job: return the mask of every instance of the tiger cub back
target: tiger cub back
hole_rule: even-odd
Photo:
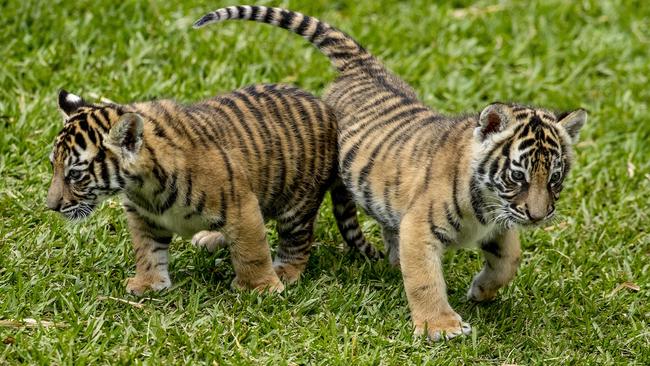
[[[331,188],[334,213],[346,242],[372,257],[379,255],[364,239],[356,220],[356,210],[337,174],[336,121],[331,110],[319,99],[297,88],[281,85],[256,85],[186,106],[170,100],[149,101],[125,105],[88,103],[80,97],[61,91],[58,104],[66,117],[64,128],[57,137],[51,156],[54,173],[48,196],[48,206],[71,219],[85,218],[106,197],[121,193],[133,241],[136,258],[136,276],[128,280],[127,291],[137,294],[169,287],[171,283],[168,272],[168,247],[173,234],[190,237],[196,234],[194,243],[212,248],[218,245],[228,245],[236,275],[233,285],[237,287],[277,290],[284,289],[277,275],[290,282],[297,280],[306,265],[313,240],[313,225],[324,194]],[[274,264],[266,241],[264,220],[277,220],[279,244]]]

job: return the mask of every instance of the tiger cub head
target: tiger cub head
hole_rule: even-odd
[[[478,124],[474,131],[474,137],[479,146],[474,161],[474,173],[480,190],[488,195],[486,205],[494,215],[496,221],[507,226],[538,224],[552,217],[555,212],[555,204],[563,187],[563,183],[570,169],[573,154],[572,145],[577,142],[579,133],[587,118],[587,111],[580,109],[566,113],[554,113],[546,110],[517,105],[494,103],[483,109],[478,118]]]
[[[135,161],[142,145],[143,131],[143,119],[136,114],[127,112],[125,107],[114,104],[90,104],[80,97],[61,90],[58,97],[58,104],[65,120],[63,128],[57,136],[49,158],[53,168],[53,175],[47,197],[47,207],[60,213],[68,219],[82,219],[88,216],[102,200],[123,190],[127,180],[126,168]]]

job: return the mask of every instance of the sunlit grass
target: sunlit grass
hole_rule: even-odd
[[[344,252],[328,204],[322,208],[317,235],[321,245],[315,250],[304,279],[277,297],[231,291],[229,284],[233,276],[226,251],[207,256],[180,239],[173,242],[170,273],[175,287],[136,306],[103,297],[140,301],[124,292],[124,280],[135,271],[129,236],[117,199],[110,201],[86,222],[70,225],[46,210],[44,202],[51,172],[46,157],[62,122],[56,107],[56,91],[62,87],[91,99],[105,97],[120,103],[168,96],[187,102],[256,82],[290,82],[319,94],[335,74],[324,57],[298,37],[280,29],[252,23],[227,23],[193,31],[190,24],[205,12],[233,2],[37,1],[0,1],[0,239],[0,320],[33,319],[63,323],[65,327],[0,327],[0,364],[196,363],[243,364],[538,364],[650,364],[650,289],[650,110],[649,6],[644,2],[602,1],[484,1],[471,5],[466,1],[290,1],[261,3],[286,6],[324,19],[351,34],[414,87],[426,103],[447,113],[472,112],[495,100],[510,100],[558,109],[586,107],[591,113],[577,148],[577,161],[559,205],[561,217],[553,227],[527,232],[522,236],[525,255],[519,275],[492,304],[476,305],[464,302],[465,290],[482,263],[477,252],[462,251],[446,255],[445,266],[451,304],[476,330],[472,336],[437,345],[413,337],[401,275],[384,263],[374,263]],[[367,218],[363,229],[375,244],[382,246],[377,226]]]

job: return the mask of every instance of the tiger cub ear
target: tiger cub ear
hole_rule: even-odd
[[[119,152],[122,157],[129,160],[133,159],[138,153],[142,145],[143,139],[144,122],[140,115],[133,113],[126,113],[120,117],[120,118],[111,128],[106,142],[108,146]]]
[[[571,139],[574,144],[578,141],[579,132],[585,123],[588,115],[586,110],[582,109],[578,109],[571,112],[560,113],[556,116],[559,124],[567,132]]]
[[[512,112],[508,106],[502,103],[495,102],[489,105],[482,110],[479,116],[478,126],[475,130],[475,134],[479,139],[481,141],[485,140],[489,135],[500,132],[506,129],[507,126],[511,120],[512,116]]]
[[[61,112],[63,113],[64,117],[68,117],[81,107],[87,105],[86,101],[81,97],[68,92],[64,89],[60,89],[58,97],[58,105]]]

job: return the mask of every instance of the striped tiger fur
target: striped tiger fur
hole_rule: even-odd
[[[520,261],[520,247],[517,228],[543,222],[555,213],[555,205],[571,163],[572,147],[587,116],[583,109],[567,113],[556,113],[543,109],[514,104],[492,103],[479,112],[450,117],[436,112],[419,101],[413,89],[389,71],[374,57],[348,35],[327,24],[309,16],[283,9],[258,6],[230,6],[207,14],[195,23],[194,28],[227,19],[243,19],[272,24],[295,32],[312,43],[328,57],[339,72],[338,77],[328,88],[323,100],[333,107],[338,118],[339,166],[344,183],[353,194],[355,201],[380,223],[391,262],[400,266],[416,332],[436,340],[470,333],[471,327],[449,306],[442,269],[441,256],[445,248],[474,245],[481,247],[485,260],[484,268],[474,279],[467,296],[473,301],[493,300],[497,291],[514,277]]]
[[[355,206],[337,174],[336,122],[332,111],[319,99],[294,87],[279,85],[256,85],[190,105],[184,105],[168,100],[151,101],[125,105],[88,103],[78,96],[61,91],[58,104],[66,117],[65,125],[57,137],[50,157],[54,172],[47,199],[47,206],[72,220],[88,216],[96,205],[109,196],[121,193],[133,240],[136,258],[136,276],[128,280],[127,291],[139,295],[149,289],[160,290],[171,286],[168,270],[168,249],[173,233],[186,237],[195,235],[193,243],[211,248],[228,243],[236,276],[233,285],[239,288],[283,290],[279,277],[289,282],[297,281],[306,264],[313,240],[313,225],[324,194],[330,187],[336,220],[346,243],[372,258],[379,254],[366,242],[358,226]],[[276,219],[279,241],[276,258],[272,264],[265,234],[264,219]]]

